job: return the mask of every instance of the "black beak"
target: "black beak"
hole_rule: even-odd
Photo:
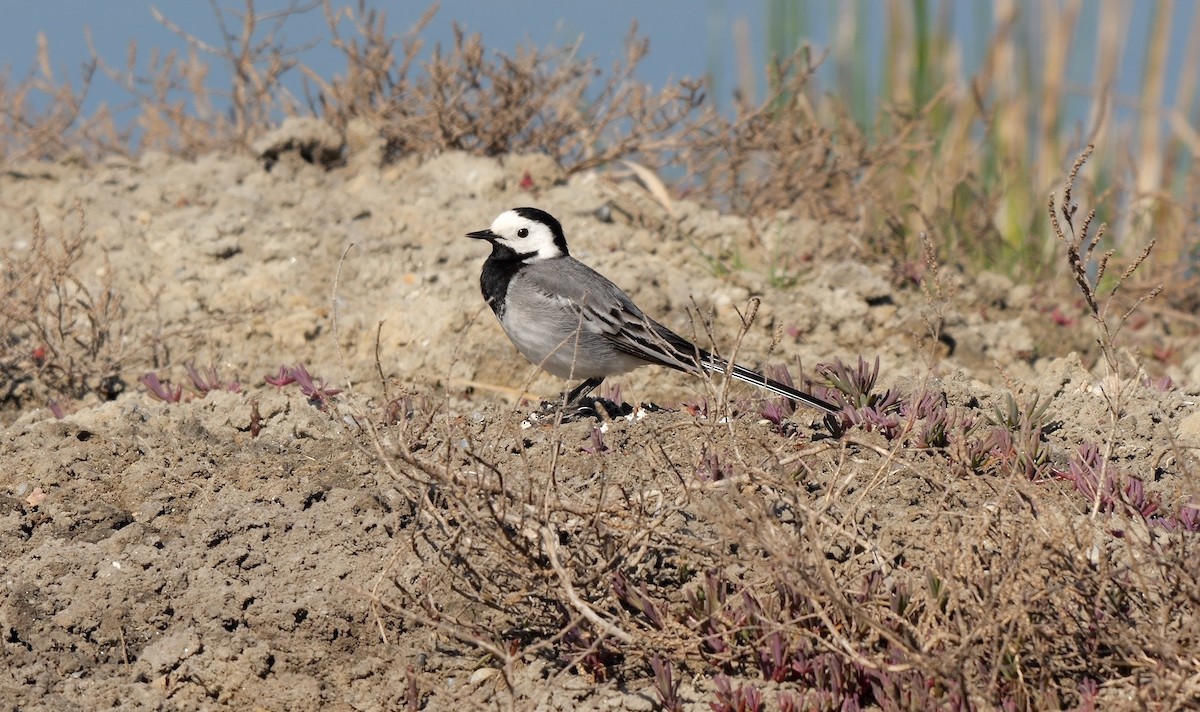
[[[488,240],[489,241],[496,239],[498,236],[489,229],[476,231],[467,233],[465,237],[476,239]]]

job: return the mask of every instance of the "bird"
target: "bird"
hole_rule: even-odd
[[[481,292],[509,339],[526,359],[551,374],[567,380],[585,379],[566,394],[565,407],[578,406],[584,398],[607,378],[650,364],[698,375],[720,373],[831,415],[841,411],[838,406],[725,360],[701,348],[646,315],[625,292],[607,278],[570,255],[562,224],[546,211],[532,207],[519,207],[500,213],[488,228],[467,233],[465,237],[490,242],[491,252],[483,265],[480,277]]]

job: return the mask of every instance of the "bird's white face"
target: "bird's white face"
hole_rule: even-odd
[[[525,258],[525,261],[556,258],[567,254],[565,240],[561,232],[561,228],[554,219],[547,214],[541,213],[554,222],[553,225],[539,219],[532,209],[520,208],[502,212],[493,222],[488,230],[470,233],[470,237],[487,240],[498,246],[509,249]]]

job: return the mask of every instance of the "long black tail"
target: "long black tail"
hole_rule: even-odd
[[[627,333],[630,343],[615,340],[614,345],[649,361],[675,369],[691,372],[709,372],[714,371],[767,390],[801,404],[832,415],[840,412],[841,408],[829,402],[805,393],[753,371],[727,362],[698,347],[664,326],[647,318],[649,337],[634,338]]]
[[[706,365],[710,368],[725,374],[733,378],[764,389],[793,401],[822,411],[828,414],[836,414],[841,410],[838,406],[814,396],[806,394],[754,371],[733,364],[731,371],[727,369],[725,363],[714,357],[710,357]]]

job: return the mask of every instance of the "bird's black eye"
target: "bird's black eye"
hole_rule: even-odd
[[[528,237],[530,231],[526,228],[520,228],[517,232],[517,237],[523,238]]]

